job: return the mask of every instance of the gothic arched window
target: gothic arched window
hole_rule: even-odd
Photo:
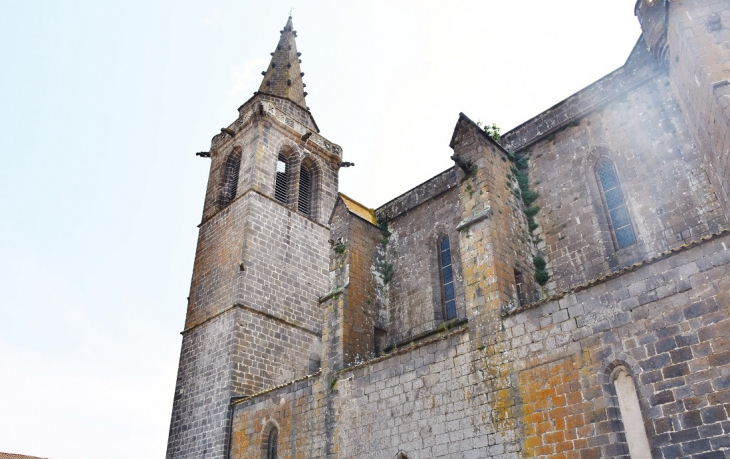
[[[441,274],[441,279],[443,298],[443,303],[445,311],[445,320],[453,319],[457,316],[456,309],[454,275],[449,239],[446,235],[440,239],[439,246],[439,259]]]
[[[289,198],[290,167],[289,162],[285,156],[280,154],[278,157],[276,167],[275,194],[275,199],[285,204],[288,204]]]
[[[237,191],[241,158],[241,149],[235,149],[226,159],[222,183],[222,187],[219,202],[222,207],[227,205],[235,199]]]
[[[613,162],[609,158],[601,157],[596,164],[595,171],[601,192],[604,204],[615,243],[618,249],[624,248],[634,244],[636,240],[630,217],[627,208],[624,197]]]
[[[269,433],[267,441],[266,459],[277,459],[278,455],[278,430],[275,426]]]
[[[314,179],[312,171],[310,167],[304,164],[303,163],[300,169],[299,185],[298,208],[299,212],[310,217],[312,209],[312,194],[314,182]]]

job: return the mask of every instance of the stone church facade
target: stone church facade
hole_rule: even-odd
[[[291,17],[283,30],[258,92],[239,108],[239,117],[211,141],[211,166],[189,298],[167,452],[167,458],[620,458],[730,459],[730,34],[730,0],[639,0],[634,10],[644,32],[624,66],[500,137],[459,113],[451,141],[455,166],[374,210],[338,192],[338,172],[344,163],[341,148],[323,136],[307,106]]]

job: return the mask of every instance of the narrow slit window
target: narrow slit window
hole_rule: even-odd
[[[440,261],[443,296],[445,311],[445,318],[447,321],[456,317],[455,290],[453,267],[449,241],[448,237],[443,237],[440,243]]]
[[[298,210],[303,214],[309,216],[311,213],[312,191],[312,174],[309,168],[303,165],[300,170],[298,205]]]
[[[313,374],[320,370],[321,364],[321,360],[319,356],[317,355],[312,355],[310,356],[309,357],[309,363],[308,368],[309,374]]]
[[[619,249],[632,245],[637,241],[634,232],[615,168],[612,162],[606,158],[602,158],[597,165],[596,172],[601,189],[604,202],[613,234],[617,245]]]
[[[515,270],[514,271],[515,280],[518,299],[520,305],[524,305],[528,303],[525,290],[524,279],[521,271]]]
[[[221,192],[220,201],[221,206],[225,206],[232,202],[236,195],[239,175],[241,157],[240,152],[235,151],[226,158],[226,162],[224,168],[224,173],[223,184]]]
[[[386,346],[386,340],[387,334],[385,330],[381,329],[376,326],[374,329],[374,354],[376,357],[382,355],[383,352]]]
[[[279,155],[278,157],[276,169],[275,196],[276,200],[285,204],[288,204],[289,187],[289,163],[283,155]]]
[[[278,429],[273,428],[269,434],[267,442],[267,459],[277,459],[278,455]]]

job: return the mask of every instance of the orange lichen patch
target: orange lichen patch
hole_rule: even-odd
[[[374,210],[365,206],[341,193],[338,194],[350,212],[362,218],[372,224],[377,225],[377,221]]]
[[[488,398],[488,405],[490,409],[483,412],[482,421],[485,423],[492,423],[492,427],[497,431],[507,432],[514,431],[515,425],[515,410],[516,396],[514,388],[510,388],[509,378],[502,377],[490,371],[491,376],[484,378],[483,382],[490,390]],[[476,363],[475,371],[485,376],[488,370],[493,370],[484,359]]]
[[[234,420],[232,439],[232,444],[231,457],[234,458],[245,457],[246,452],[251,448],[251,442],[246,427],[249,423],[247,418],[243,417]]]
[[[266,446],[268,435],[272,428],[278,429],[279,447],[281,451],[289,451],[282,456],[293,459],[303,457],[309,439],[306,434],[306,424],[302,423],[310,401],[305,398],[276,397],[252,410],[245,409],[237,411],[233,420],[230,458],[239,459],[244,459],[260,457]],[[296,455],[288,455],[296,451]]]
[[[531,368],[520,373],[518,388],[522,404],[517,411],[522,418],[525,458],[538,456],[554,458],[566,458],[575,457],[572,453],[579,448],[577,441],[581,436],[578,430],[585,427],[584,413],[585,407],[580,391],[571,390],[571,384],[579,379],[580,360],[568,357],[552,363]]]

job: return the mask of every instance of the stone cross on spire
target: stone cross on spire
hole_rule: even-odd
[[[272,54],[272,58],[268,68],[264,73],[263,80],[259,89],[260,93],[268,94],[288,99],[306,109],[304,85],[302,80],[303,74],[300,68],[300,61],[295,42],[296,32],[293,28],[291,15],[281,33],[281,37],[276,49]]]

